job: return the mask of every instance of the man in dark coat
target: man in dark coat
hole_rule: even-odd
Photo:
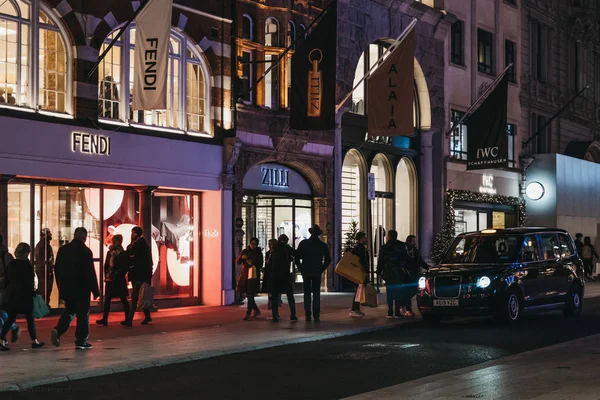
[[[132,283],[131,306],[128,320],[122,322],[122,325],[131,327],[132,323],[137,307],[141,288],[144,284],[151,285],[153,260],[150,246],[143,235],[143,230],[138,225],[131,230],[131,242],[127,248],[127,253],[130,259],[129,264],[128,280]],[[152,321],[149,308],[143,308],[145,318],[141,323],[145,325]]]
[[[54,257],[53,250],[51,246],[52,234],[48,227],[41,230],[40,240],[35,247],[34,254],[34,261],[35,269],[38,279],[38,287],[36,293],[42,296],[49,308],[50,299],[54,282]]]
[[[59,249],[56,260],[55,271],[60,299],[65,300],[65,310],[55,328],[51,331],[53,344],[58,347],[60,343],[60,338],[68,329],[73,319],[77,317],[76,338],[76,349],[91,349],[92,345],[87,342],[89,331],[90,298],[92,293],[96,300],[100,295],[97,277],[95,272],[92,252],[85,244],[87,237],[87,229],[80,227],[75,230],[73,240]]]
[[[298,268],[302,275],[304,288],[304,304],[306,320],[310,321],[313,315],[315,322],[320,322],[320,296],[321,276],[331,263],[331,258],[328,246],[318,237],[324,233],[317,224],[309,229],[311,237],[300,242],[296,254],[296,261]],[[311,295],[312,297],[312,311],[311,308]]]
[[[292,279],[294,274],[290,271],[290,266],[293,261],[294,251],[288,244],[289,240],[288,236],[284,234],[279,237],[277,242],[273,247],[271,255],[271,291],[273,299],[278,299],[281,293],[285,293],[287,297],[291,315],[290,318],[293,322],[297,321]],[[272,311],[272,322],[279,322],[279,307],[274,304],[271,309]]]
[[[356,241],[357,243],[355,247],[352,251],[353,254],[359,257],[360,263],[366,274],[365,284],[369,281],[368,277],[370,269],[370,259],[368,250],[366,246],[368,241],[366,233],[361,231],[356,234]],[[353,299],[352,308],[350,313],[350,317],[364,317],[365,314],[360,310],[360,302],[355,301],[356,293],[358,290],[358,285],[357,285]]]
[[[574,242],[575,244],[578,255],[581,257],[582,252],[583,248],[583,244],[582,240],[583,238],[583,234],[581,233],[576,233],[576,238]]]
[[[382,246],[380,251],[377,268],[378,275],[382,276],[385,281],[388,310],[387,318],[400,318],[405,314],[401,309],[405,304],[405,299],[403,295],[403,286],[408,277],[408,272],[406,268],[407,259],[406,244],[397,240],[398,234],[396,230],[389,230],[387,234],[386,244]]]
[[[416,294],[418,290],[418,281],[421,274],[420,269],[429,270],[430,266],[423,260],[417,247],[417,239],[415,235],[409,235],[406,240],[406,249],[408,258],[407,267],[409,275],[405,287],[405,305],[406,311],[405,316],[414,316],[412,309],[412,299]]]

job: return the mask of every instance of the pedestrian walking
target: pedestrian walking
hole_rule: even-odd
[[[151,250],[150,246],[143,235],[142,227],[136,226],[131,230],[131,241],[127,248],[127,252],[129,268],[128,273],[128,278],[132,285],[131,306],[127,320],[122,322],[121,324],[128,327],[132,327],[132,322],[137,308],[141,290],[144,284],[151,285],[153,263]],[[152,321],[149,308],[145,304],[143,311],[145,317],[141,324],[146,325]]]
[[[4,236],[0,235],[0,290],[5,290],[5,284],[4,280],[6,275],[6,270],[10,261],[14,259],[3,242],[3,237]]]
[[[597,260],[599,258],[597,253],[594,247],[591,243],[591,239],[589,236],[584,238],[584,242],[582,247],[581,256],[584,264],[585,276],[591,280],[595,280],[593,277],[594,256]]]
[[[331,258],[328,246],[319,238],[323,233],[319,225],[315,225],[309,228],[310,238],[301,241],[296,252],[296,261],[298,269],[302,275],[304,292],[304,305],[306,321],[310,321],[313,316],[316,323],[320,321],[320,303],[321,281],[322,275],[327,269],[331,263]]]
[[[130,311],[129,304],[127,300],[128,292],[126,277],[128,270],[128,265],[129,257],[122,245],[123,239],[123,235],[116,235],[112,237],[112,244],[109,249],[104,266],[105,279],[104,277],[105,287],[105,295],[103,311],[103,318],[95,322],[106,327],[108,323],[108,317],[110,312],[112,299],[116,298],[120,299],[125,316],[125,322],[128,320]]]
[[[43,228],[40,233],[40,240],[35,247],[34,254],[34,259],[35,271],[38,278],[38,287],[36,293],[42,297],[49,308],[50,308],[50,300],[54,283],[54,253],[51,246],[52,234],[48,228]]]
[[[248,320],[259,317],[261,313],[255,301],[255,295],[260,291],[260,271],[264,263],[262,249],[258,247],[259,243],[258,238],[251,238],[249,246],[240,253],[236,259],[236,263],[243,266],[236,285],[236,291],[240,293],[245,293],[247,298],[247,311],[244,320]]]
[[[368,283],[369,279],[370,263],[368,250],[366,246],[368,241],[367,236],[365,232],[360,231],[356,235],[356,241],[357,243],[355,247],[351,252],[359,257],[361,267],[364,269],[366,276],[365,281],[362,283],[364,284]],[[350,317],[364,317],[365,315],[360,308],[360,303],[355,300],[359,285],[356,285],[355,295],[353,298],[352,306],[350,314]]]
[[[273,247],[271,258],[272,267],[271,276],[271,290],[274,301],[277,301],[282,294],[286,294],[290,311],[290,319],[293,323],[297,321],[296,310],[293,288],[293,279],[294,275],[291,269],[293,262],[294,250],[288,245],[289,239],[288,235],[282,234],[278,239],[277,243]],[[279,322],[279,307],[274,305],[271,307],[272,315],[272,322]]]
[[[34,268],[29,259],[31,248],[28,243],[19,243],[15,251],[16,258],[10,261],[6,270],[5,276],[5,293],[6,297],[3,301],[2,307],[7,313],[7,317],[0,331],[0,350],[5,351],[10,350],[6,338],[8,331],[12,328],[18,314],[23,314],[27,322],[28,329],[32,343],[31,346],[34,349],[44,346],[44,342],[38,342],[35,322],[33,316],[35,290],[35,286],[34,282],[35,278]]]
[[[87,230],[81,226],[75,229],[73,240],[59,249],[56,259],[55,273],[59,294],[59,298],[65,302],[65,309],[56,326],[51,332],[52,343],[56,347],[60,346],[60,338],[68,329],[73,319],[77,317],[77,323],[75,335],[76,339],[75,344],[77,349],[82,350],[91,349],[92,345],[88,343],[89,331],[90,298],[92,294],[96,300],[100,297],[98,281],[94,267],[92,251],[86,246]]]
[[[412,298],[418,293],[418,283],[421,273],[421,269],[429,270],[430,266],[424,261],[420,254],[417,244],[417,239],[415,235],[409,235],[406,240],[407,262],[408,277],[404,287],[405,299],[405,310],[406,308],[405,316],[410,317],[414,316],[412,309]]]
[[[378,275],[383,277],[386,285],[386,293],[388,308],[387,319],[404,317],[406,312],[405,307],[405,297],[403,287],[409,280],[409,274],[407,270],[407,249],[406,244],[398,240],[398,233],[394,230],[389,230],[386,239],[386,244],[381,247],[378,263],[377,270]]]
[[[581,257],[583,248],[583,241],[582,243],[583,234],[579,233],[576,233],[576,238],[574,242],[575,244],[578,255]]]
[[[277,239],[270,239],[268,242],[268,246],[269,250],[265,253],[265,259],[263,271],[263,280],[261,289],[261,293],[268,293],[268,310],[271,310],[272,305],[273,301],[272,298],[272,294],[270,290],[271,282],[271,277],[272,265],[271,258],[273,246],[277,243]],[[275,300],[281,307],[281,298]]]

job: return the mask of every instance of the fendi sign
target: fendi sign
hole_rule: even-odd
[[[110,137],[102,135],[92,134],[81,132],[72,132],[71,141],[71,148],[72,152],[77,152],[85,154],[95,154],[99,155],[110,156],[111,152],[111,141]]]

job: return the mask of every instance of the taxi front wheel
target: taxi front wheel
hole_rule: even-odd
[[[517,291],[513,290],[506,294],[502,302],[497,316],[500,319],[507,322],[515,322],[519,320],[521,311],[521,299]]]

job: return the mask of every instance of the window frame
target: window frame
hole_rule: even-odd
[[[153,124],[148,124],[143,121],[135,121],[131,104],[131,90],[130,86],[132,82],[131,72],[132,68],[132,61],[130,54],[135,51],[135,44],[131,44],[131,35],[136,26],[132,23],[113,47],[119,47],[121,52],[120,81],[119,119],[99,118],[99,122],[116,125],[129,125],[144,129],[157,130],[202,137],[213,137],[212,126],[213,119],[212,115],[211,78],[203,53],[196,43],[183,34],[171,28],[170,35],[169,66],[171,69],[176,57],[178,62],[177,93],[175,93],[174,80],[174,72],[172,68],[168,80],[169,88],[173,101],[177,100],[178,107],[177,114],[174,118],[177,122],[177,127],[157,125],[155,121],[158,114],[167,110],[153,110],[141,111],[142,113],[153,112]],[[203,75],[204,91],[204,123],[201,131],[193,131],[188,129],[187,84],[187,69],[188,63],[198,65]],[[179,55],[174,55],[171,49],[171,40],[178,42],[179,50]],[[121,27],[117,28],[109,33],[104,41],[103,45],[110,43],[109,37]],[[192,54],[192,58],[188,56],[188,50]],[[100,72],[97,80],[100,82]]]
[[[291,46],[295,43],[297,35],[296,24],[292,21],[294,20],[289,20],[288,23],[288,29],[286,33],[286,48]],[[291,49],[295,50],[295,44]]]
[[[465,66],[465,48],[464,44],[465,40],[464,21],[458,19],[451,25],[451,42],[450,55],[451,63],[456,65]]]
[[[553,261],[561,258],[560,249],[560,242],[556,233],[554,232],[544,232],[537,234],[538,238],[539,252],[541,262],[542,261]],[[551,251],[552,251],[553,255],[551,258],[546,258],[546,252],[550,250],[544,249],[544,237],[550,238],[554,237],[554,243],[555,247],[553,247]]]
[[[517,124],[507,123],[507,127],[508,145],[508,163],[510,168],[516,168],[515,151],[515,146],[517,134]]]
[[[280,47],[279,38],[280,30],[280,26],[279,22],[276,18],[272,17],[266,17],[264,25],[265,30],[264,35],[264,47],[271,47],[276,48]],[[267,26],[271,24],[268,23],[271,22],[276,26],[276,32],[267,32]],[[267,38],[270,34],[271,44],[267,44]]]
[[[35,0],[23,1],[29,8],[29,16],[22,16],[20,7],[14,0],[6,0],[16,11],[17,16],[2,14],[1,18],[17,24],[17,35],[16,46],[17,50],[16,73],[16,90],[14,94],[16,99],[15,104],[3,103],[0,107],[32,112],[31,110],[41,114],[72,119],[74,114],[73,105],[73,90],[74,80],[73,69],[74,55],[69,33],[53,11],[41,1]],[[64,111],[56,111],[47,109],[40,103],[41,99],[40,92],[41,85],[40,80],[40,32],[42,28],[57,33],[63,45],[65,56],[65,89]],[[28,31],[27,54],[26,78],[23,73],[23,26],[27,27]],[[44,13],[54,25],[47,24],[40,21],[40,13]],[[23,92],[25,78],[27,82],[27,89]],[[26,95],[26,102],[21,102],[22,96]]]
[[[467,143],[468,137],[467,126],[464,120],[461,124],[457,125],[451,133],[450,141],[450,156],[455,159],[460,160],[467,161]],[[465,114],[465,112],[459,110],[451,109],[450,121],[452,125],[460,120]],[[459,147],[454,147],[454,142],[455,138],[458,138]]]
[[[242,30],[241,34],[242,38],[243,39],[251,41],[254,41],[254,22],[253,18],[249,15],[247,14],[243,14],[242,19]],[[244,26],[244,21],[248,21],[249,23],[249,28],[248,37],[245,37]]]
[[[481,28],[477,28],[477,70],[482,73],[489,75],[495,75],[495,69],[494,67],[495,61],[494,34]],[[483,62],[481,56],[483,50]],[[489,60],[487,56],[489,51]]]

